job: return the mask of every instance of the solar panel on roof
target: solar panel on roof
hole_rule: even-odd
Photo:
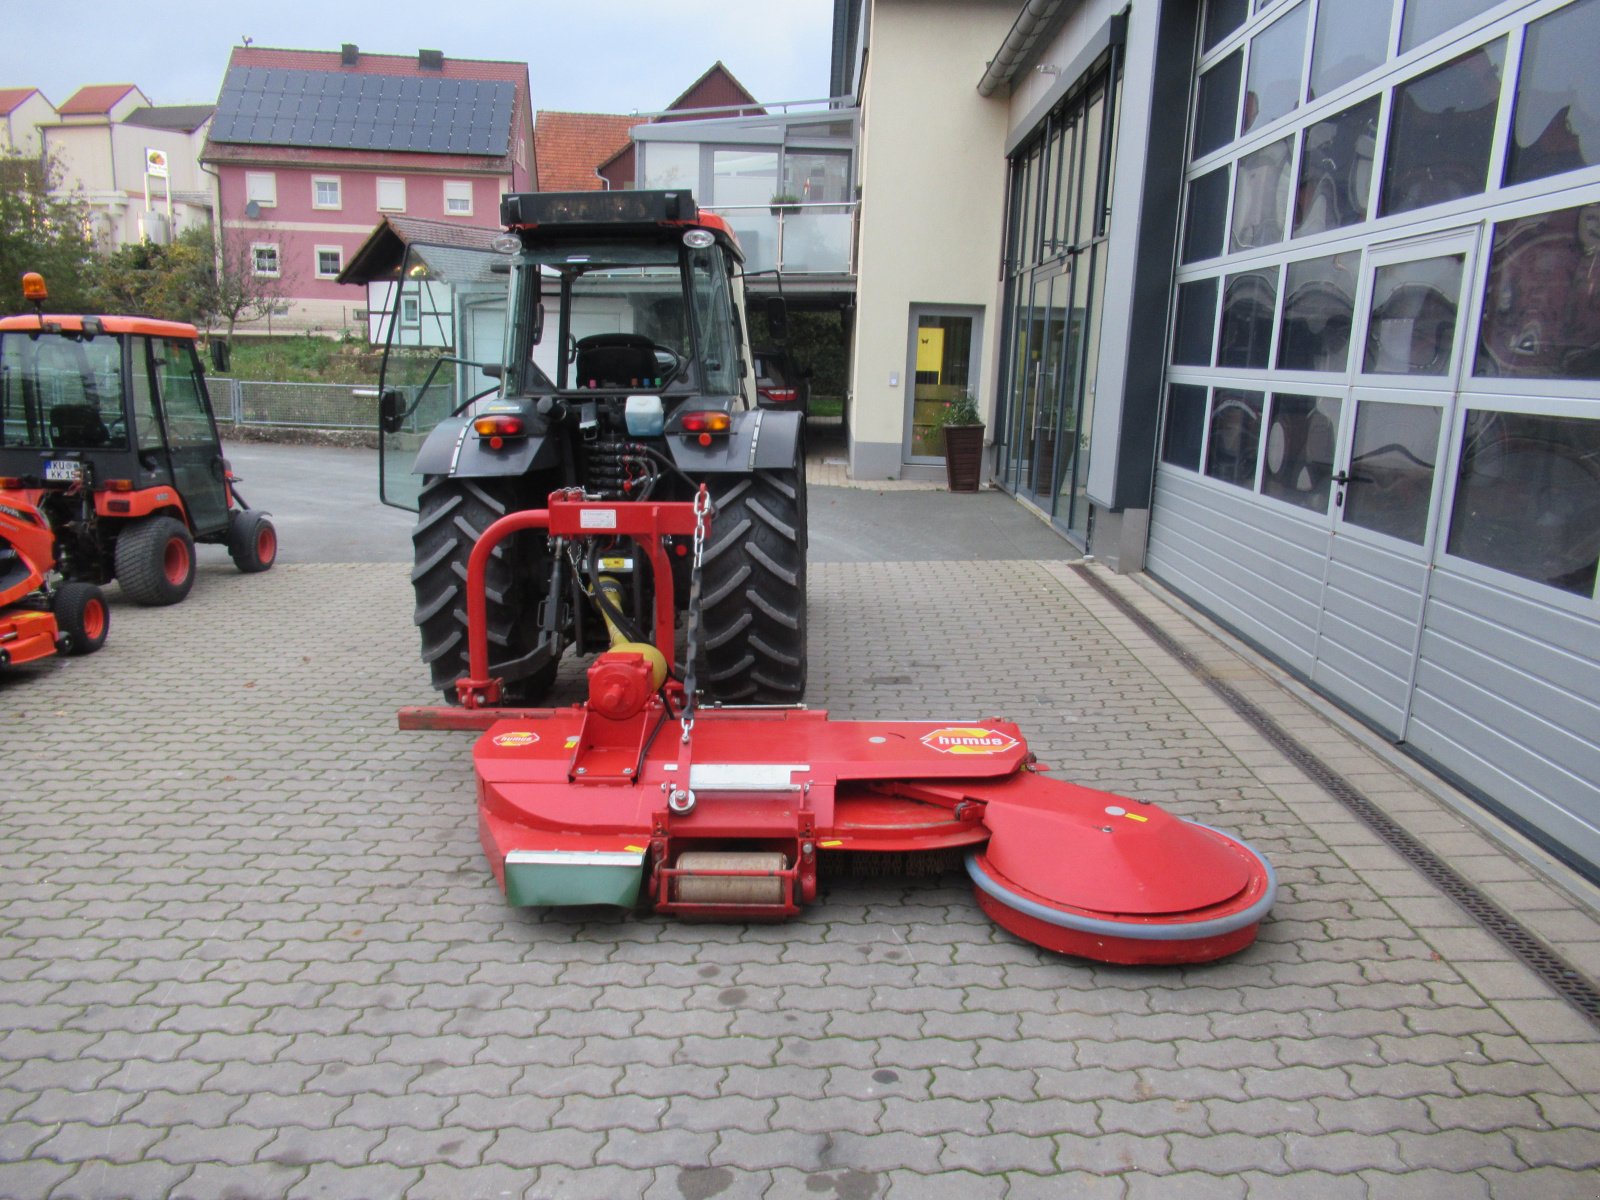
[[[415,78],[273,68],[232,67],[227,73],[211,130],[212,140],[223,143],[408,151],[428,153],[502,156],[508,153],[514,88],[511,82]]]

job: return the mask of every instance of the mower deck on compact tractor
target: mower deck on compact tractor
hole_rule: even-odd
[[[1116,964],[1210,962],[1249,946],[1275,898],[1275,876],[1264,858],[1240,840],[1138,801],[1047,778],[1015,725],[999,718],[917,722],[838,721],[802,707],[698,707],[695,667],[699,652],[700,554],[713,514],[704,488],[693,503],[594,502],[577,493],[553,493],[546,508],[510,514],[489,526],[472,550],[467,573],[468,675],[456,684],[461,707],[403,709],[402,729],[483,729],[474,750],[481,842],[497,880],[513,905],[620,905],[701,918],[782,919],[817,895],[819,863],[830,855],[962,853],[981,908],[1004,929],[1051,950]],[[603,537],[632,539],[655,574],[655,644],[625,641],[621,632],[590,667],[588,703],[561,709],[500,709],[500,682],[488,673],[485,578],[495,548],[505,537],[538,530],[560,545]],[[673,589],[668,549],[689,537],[695,546],[682,677],[674,678]]]
[[[51,584],[55,559],[54,539],[45,516],[36,507],[14,499],[0,501],[0,669],[27,663],[59,653],[86,654],[101,648],[110,626],[106,599],[98,586],[77,580]]]

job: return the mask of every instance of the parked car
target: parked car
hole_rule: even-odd
[[[752,348],[757,385],[758,407],[797,411],[804,415],[808,414],[811,371],[797,366],[786,350]]]

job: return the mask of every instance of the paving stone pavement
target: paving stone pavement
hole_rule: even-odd
[[[1277,864],[1282,895],[1256,946],[1226,962],[1184,969],[1118,969],[1054,957],[989,925],[962,880],[838,882],[787,925],[692,925],[650,916],[509,910],[480,859],[467,735],[399,733],[395,707],[430,700],[417,663],[404,564],[290,565],[250,578],[209,556],[191,599],[178,610],[138,610],[114,598],[111,641],[96,657],[53,662],[0,683],[0,1198],[218,1197],[873,1200],[1244,1197],[1588,1198],[1600,1195],[1600,1036],[1145,637],[1066,563],[817,563],[811,568],[811,701],[845,717],[1008,717],[1022,723],[1041,758],[1081,783],[1140,794],[1249,838]],[[1135,581],[1103,576],[1313,747],[1593,972],[1600,946],[1594,914],[1493,843],[1396,767]],[[566,666],[558,699],[579,698],[579,668]]]

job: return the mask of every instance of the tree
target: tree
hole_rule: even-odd
[[[137,314],[206,326],[214,308],[215,270],[213,242],[209,228],[191,226],[169,244],[140,243],[123,246],[107,257],[97,282],[94,307],[110,313]]]
[[[0,313],[22,312],[31,307],[21,296],[21,276],[28,271],[43,274],[50,292],[49,307],[54,310],[83,310],[88,304],[96,272],[94,248],[86,226],[86,209],[74,198],[51,194],[51,188],[61,178],[58,164],[8,150],[0,152]]]
[[[231,238],[224,232],[215,262],[211,290],[207,298],[208,312],[207,324],[225,323],[227,338],[231,341],[236,325],[242,321],[252,321],[287,312],[290,306],[283,294],[291,280],[279,264],[279,275],[257,275],[254,250],[245,236],[237,235]]]

